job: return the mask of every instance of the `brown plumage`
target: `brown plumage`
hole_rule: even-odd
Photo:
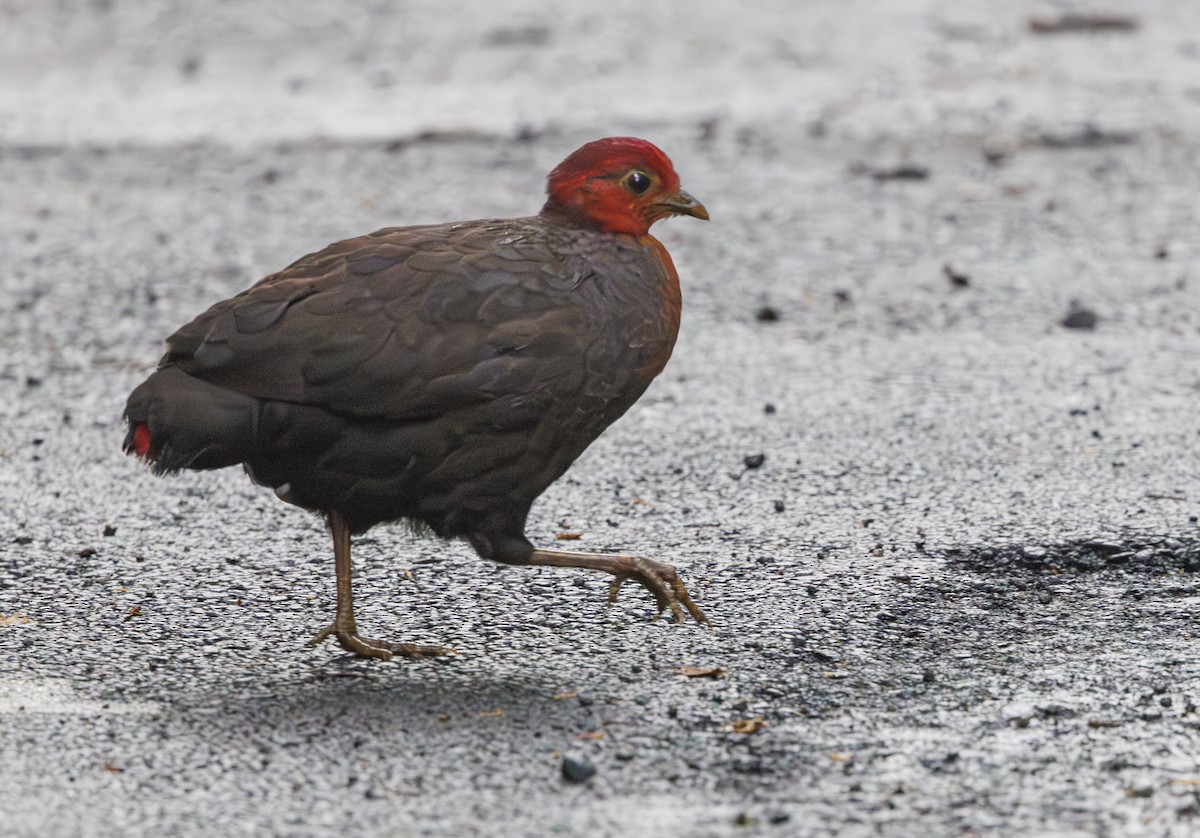
[[[465,538],[482,557],[506,563],[585,567],[610,572],[619,584],[631,578],[652,591],[660,609],[706,622],[670,565],[635,557],[536,550],[523,535],[530,505],[602,431],[629,408],[668,361],[679,325],[680,286],[668,253],[646,230],[658,219],[675,213],[707,218],[705,208],[683,191],[667,157],[646,141],[618,137],[584,145],[550,174],[546,207],[535,217],[389,229],[330,245],[213,307],[171,336],[159,369],[128,398],[126,449],[151,462],[157,473],[243,464],[249,475],[290,503],[326,514],[333,532],[338,583],[338,617],[316,640],[332,635],[355,654],[385,658],[445,653],[446,649],[362,638],[355,628],[350,583],[349,536],[382,522],[406,519],[446,538]]]

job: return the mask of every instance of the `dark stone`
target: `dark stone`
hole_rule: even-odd
[[[1077,303],[1073,303],[1067,315],[1060,321],[1062,326],[1072,329],[1087,330],[1094,330],[1099,322],[1099,317],[1095,312],[1081,306]]]
[[[597,769],[590,761],[579,754],[563,754],[561,769],[564,780],[575,783],[584,783],[596,775]]]

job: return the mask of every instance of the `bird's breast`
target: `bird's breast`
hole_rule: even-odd
[[[639,243],[648,248],[659,270],[653,272],[653,278],[650,284],[654,299],[657,339],[647,348],[651,350],[639,370],[639,375],[647,384],[663,370],[672,353],[680,325],[682,300],[677,272],[668,251],[656,238],[647,234],[639,238]]]

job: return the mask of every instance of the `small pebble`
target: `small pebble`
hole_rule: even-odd
[[[765,454],[757,453],[758,454],[746,455],[743,461],[746,469],[752,470],[760,468],[765,463]]]
[[[1083,330],[1094,330],[1100,320],[1096,313],[1073,302],[1067,315],[1060,321],[1062,326],[1072,329]]]
[[[583,756],[575,754],[563,754],[561,770],[564,780],[575,783],[583,783],[591,779],[597,772],[596,767]]]

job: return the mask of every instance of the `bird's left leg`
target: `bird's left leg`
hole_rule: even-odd
[[[344,649],[358,656],[387,660],[396,655],[415,659],[455,654],[452,650],[445,647],[388,641],[359,636],[355,619],[353,599],[350,530],[343,516],[336,511],[330,513],[330,528],[334,543],[337,599],[335,621],[322,630],[310,641],[309,645],[316,645],[332,635]]]

